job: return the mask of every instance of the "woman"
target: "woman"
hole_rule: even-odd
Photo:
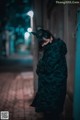
[[[31,105],[31,106],[35,107],[36,112],[43,112],[45,116],[45,119],[53,120],[59,120],[59,116],[63,111],[63,107],[65,99],[66,93],[67,74],[67,67],[66,60],[65,56],[67,52],[66,44],[61,40],[59,39],[55,39],[51,33],[49,31],[41,29],[42,30],[38,30],[38,32],[32,34],[36,35],[39,41],[39,46],[40,50],[43,50],[43,56],[39,61],[38,63],[36,72],[38,76],[38,90],[34,99]]]

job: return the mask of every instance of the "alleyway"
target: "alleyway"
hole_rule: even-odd
[[[7,72],[9,73],[0,73],[0,112],[3,111],[9,111],[9,113],[10,119],[8,120],[35,120],[37,119],[36,115],[37,116],[33,108],[29,106],[32,100],[34,92],[33,94],[33,72],[27,72],[15,73],[11,73]]]
[[[29,71],[31,72],[24,72],[10,73],[8,72],[4,73],[0,73],[0,112],[3,111],[9,111],[9,118],[10,116],[9,120],[43,120],[43,116],[35,113],[35,112],[34,108],[30,107],[30,104],[32,101],[34,93],[33,80],[33,72]],[[72,107],[71,102],[68,97],[67,95],[66,100],[66,109],[65,120],[72,120]],[[63,120],[62,118],[61,120]]]

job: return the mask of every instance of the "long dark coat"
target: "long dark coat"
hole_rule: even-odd
[[[35,107],[37,113],[38,112],[51,112],[49,111],[59,113],[63,111],[63,107],[65,99],[66,93],[67,74],[67,67],[66,60],[65,56],[67,52],[66,44],[61,40],[59,39],[55,39],[52,43],[48,44],[44,47],[44,51],[43,56],[39,61],[37,66],[37,70],[36,71],[38,75],[38,90],[34,99],[31,105],[31,106]]]

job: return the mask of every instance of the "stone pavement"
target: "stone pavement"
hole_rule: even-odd
[[[30,107],[30,105],[33,99],[34,95],[34,90],[33,83],[34,85],[33,76],[33,72],[23,72],[13,73],[7,72],[5,73],[0,73],[0,111],[9,111],[9,118],[10,116],[9,120],[43,120],[43,116],[36,113],[34,109],[35,108]],[[70,101],[69,102],[68,97],[67,95],[65,110],[66,108],[65,113],[65,120],[72,120],[72,115],[71,117],[72,111],[72,107]]]
[[[0,111],[9,111],[10,120],[35,120],[39,118],[38,115],[36,115],[34,108],[30,107],[30,104],[32,100],[34,94],[33,81],[33,72],[28,72],[22,73],[23,72],[19,73],[0,73]]]

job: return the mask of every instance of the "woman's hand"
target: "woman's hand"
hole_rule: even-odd
[[[42,44],[42,48],[43,47],[49,43],[52,43],[53,38],[52,37],[49,39],[47,39],[43,37],[44,43]]]

